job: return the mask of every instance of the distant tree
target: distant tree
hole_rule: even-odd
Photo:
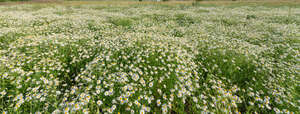
[[[141,2],[143,0],[138,0]]]

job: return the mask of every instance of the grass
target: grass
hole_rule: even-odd
[[[117,18],[115,19],[111,19],[110,22],[115,25],[118,26],[126,27],[130,27],[132,24],[132,20],[131,19],[123,18]]]
[[[300,9],[295,1],[203,1],[196,3],[191,1],[147,2],[123,1],[66,1],[62,2],[40,3],[32,2],[6,2],[0,8],[0,26],[0,112],[7,113],[112,113],[247,113],[269,113],[290,112],[299,113],[299,89],[298,85],[299,77],[299,19]]]
[[[137,5],[148,5],[155,4],[171,6],[184,5],[195,5],[203,7],[223,6],[230,7],[235,8],[233,7],[246,6],[253,7],[257,6],[274,7],[284,7],[288,6],[293,7],[298,7],[300,3],[296,0],[262,0],[264,1],[258,0],[246,0],[240,1],[220,0],[215,0],[209,1],[211,0],[206,0],[195,3],[195,2],[191,0],[183,1],[175,1],[161,2],[145,1],[141,2],[128,0],[122,1],[117,0],[114,0],[110,1],[56,1],[50,2],[52,1],[40,2],[30,2],[32,1],[24,2],[8,2],[2,1],[5,2],[1,4],[17,4],[21,3],[30,4],[40,4],[42,5],[46,3],[47,4],[56,4],[71,6],[90,5],[97,4],[101,6],[110,5],[118,6]]]

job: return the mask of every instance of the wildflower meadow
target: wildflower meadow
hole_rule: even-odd
[[[235,113],[252,114],[283,113],[292,114],[299,113],[300,107],[300,89],[299,85],[300,59],[300,7],[285,5],[276,6],[262,5],[226,5],[194,3],[190,4],[176,3],[172,4],[160,3],[103,4],[72,2],[72,4],[42,4],[0,5],[0,114],[62,114],[92,114],[105,113],[128,114],[185,114],[228,114]]]

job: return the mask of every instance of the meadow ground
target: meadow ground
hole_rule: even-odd
[[[227,113],[299,113],[300,97],[299,77],[300,63],[299,53],[300,47],[300,3],[295,1],[239,2],[231,2],[227,1],[219,2],[208,1],[196,3],[189,2],[101,2],[72,1],[66,2],[37,3],[33,2],[8,2],[0,4],[0,110],[3,114],[10,113],[103,113],[193,113],[197,114],[207,112],[220,114]]]

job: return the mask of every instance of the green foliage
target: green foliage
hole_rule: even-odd
[[[258,18],[254,15],[248,15],[247,14],[246,19],[255,19]]]
[[[0,37],[0,49],[7,49],[9,45],[9,44],[13,42],[19,38],[24,36],[24,34],[20,33],[8,33],[6,34],[5,34],[1,36]]]
[[[176,14],[175,17],[176,22],[180,25],[183,26],[185,26],[195,23],[193,19],[193,18],[186,16],[186,14]]]
[[[128,18],[115,18],[110,20],[109,21],[109,22],[117,26],[128,27],[130,27],[132,24],[132,20]]]
[[[171,34],[172,34],[173,37],[183,37],[184,35],[185,34],[180,31],[176,29],[174,29]]]

